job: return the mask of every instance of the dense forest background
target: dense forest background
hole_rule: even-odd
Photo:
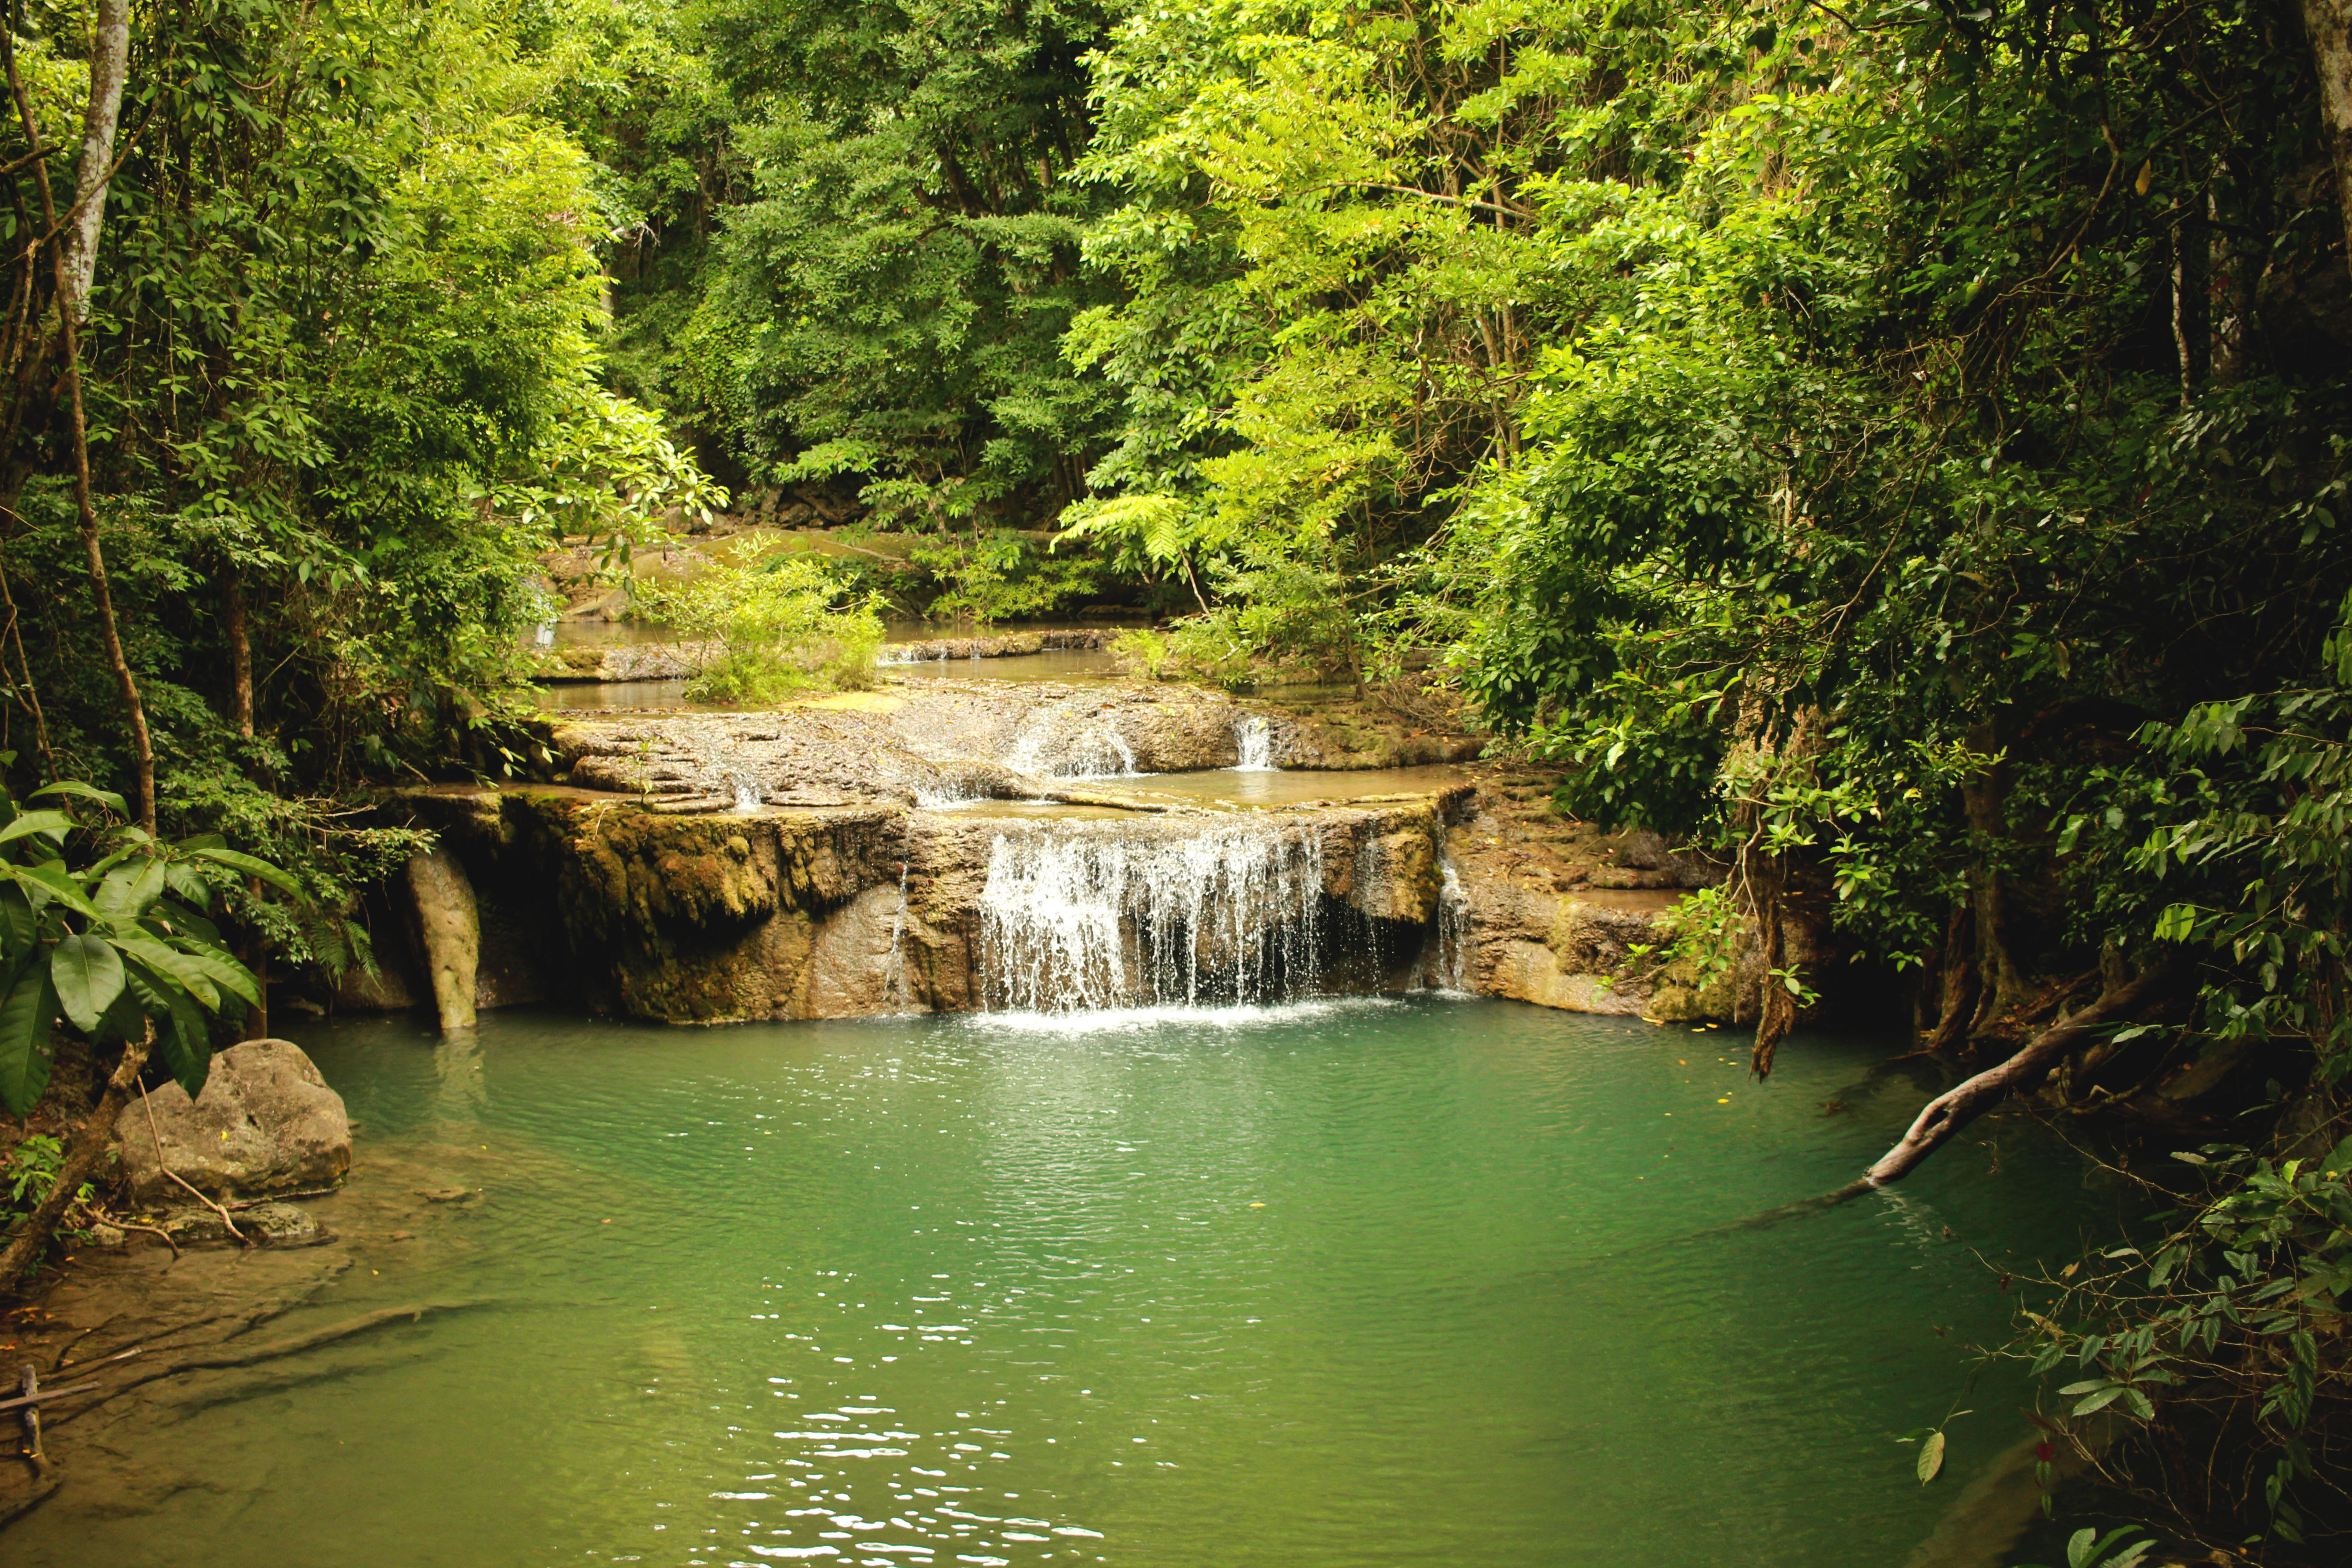
[[[2339,0],[1911,0],[1859,5],[1483,0],[1454,4],[814,4],[803,0],[16,0],[9,12],[0,360],[0,737],[15,787],[72,777],[120,788],[150,830],[219,834],[290,873],[224,883],[230,931],[252,958],[339,966],[363,956],[352,897],[414,844],[361,814],[368,784],[534,765],[521,695],[544,551],[586,540],[614,562],[749,492],[808,486],[854,499],[862,528],[917,536],[921,608],[1000,617],[1117,598],[1174,618],[1137,646],[1153,670],[1238,685],[1308,673],[1433,718],[1454,714],[1561,771],[1561,811],[1687,835],[1733,868],[1682,933],[1702,960],[1755,940],[1774,978],[1754,1060],[1865,973],[1909,985],[1926,1047],[2043,1078],[2063,1111],[2137,1119],[2210,1174],[2164,1240],[2052,1281],[2020,1351],[2074,1383],[2051,1408],[2126,1415],[2148,1437],[2128,1482],[2220,1551],[2319,1563],[2351,1521],[2341,1290],[2352,1289],[2345,952],[2352,818],[2352,12]]]

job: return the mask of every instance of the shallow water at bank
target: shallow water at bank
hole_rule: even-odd
[[[410,1300],[490,1299],[494,1310],[424,1322],[152,1435],[169,1459],[218,1479],[145,1516],[37,1513],[6,1538],[12,1564],[196,1568],[308,1561],[484,1568],[554,1563],[1371,1565],[1888,1568],[1928,1533],[1961,1483],[2015,1436],[2016,1389],[1996,1377],[1966,1394],[1967,1342],[1999,1334],[2007,1310],[1984,1262],[2059,1255],[2115,1208],[2083,1164],[2027,1122],[1982,1123],[1895,1195],[1758,1231],[1715,1227],[1841,1183],[1890,1140],[1929,1086],[1871,1070],[1874,1044],[1801,1037],[1769,1089],[1746,1082],[1731,1037],[1452,997],[1251,1008],[754,1026],[697,1032],[509,1012],[447,1046],[397,1019],[320,1026],[299,1036],[362,1124],[360,1156],[483,1190],[409,1243],[365,1242],[329,1305],[339,1313]],[[1983,1411],[1955,1425],[1948,1482],[1920,1489],[1895,1436],[1958,1405]]]

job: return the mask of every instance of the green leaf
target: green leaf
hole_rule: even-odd
[[[60,1008],[76,1028],[88,1035],[96,1033],[100,1016],[123,989],[125,979],[121,956],[108,941],[87,935],[69,935],[60,940],[50,954],[49,971]]]
[[[217,991],[203,969],[185,955],[152,937],[126,935],[117,939],[122,952],[146,965],[170,987],[184,992],[207,1009],[217,1010],[220,1002]]]
[[[120,816],[130,816],[124,797],[117,794],[100,789],[80,781],[63,780],[30,791],[28,799],[48,795],[59,795],[89,799],[105,806]]]
[[[207,1080],[213,1054],[208,1027],[201,1011],[182,992],[168,992],[169,1025],[159,1031],[159,1045],[175,1080],[192,1099],[200,1095]]]
[[[259,858],[219,847],[198,847],[193,852],[199,858],[229,867],[253,876],[291,896],[300,897],[300,885],[290,874]]]
[[[151,855],[139,863],[122,865],[109,872],[100,886],[92,900],[105,918],[115,921],[135,918],[160,896],[164,887],[165,863]]]
[[[40,1098],[48,1079],[52,1060],[48,1023],[56,1012],[47,963],[37,954],[13,973],[0,999],[0,1102],[16,1116],[26,1115]]]
[[[75,912],[92,919],[100,918],[99,911],[91,902],[79,883],[66,868],[61,860],[53,860],[40,865],[16,868],[18,881],[37,885],[42,902],[51,899]],[[36,889],[32,887],[27,887],[28,894]]]
[[[259,1006],[259,985],[251,973],[241,963],[217,950],[191,944],[182,950],[182,956],[221,989],[233,994],[252,1006]]]
[[[2084,1415],[2104,1408],[2122,1396],[2127,1391],[2121,1385],[2113,1385],[2091,1394],[2077,1404],[2071,1414],[2078,1416]]]
[[[0,882],[0,942],[5,942],[6,954],[12,958],[26,953],[39,940],[39,918],[24,889],[13,881]]]
[[[1939,1472],[1943,1463],[1946,1448],[1946,1435],[1939,1430],[1930,1434],[1922,1445],[1916,1468],[1918,1479],[1922,1485],[1931,1482]]]
[[[27,811],[0,828],[0,845],[33,834],[42,834],[60,838],[79,826],[72,817],[62,812],[51,810]]]

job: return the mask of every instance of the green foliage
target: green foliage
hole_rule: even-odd
[[[1062,360],[1057,344],[1074,312],[1103,296],[1078,267],[1078,242],[1102,198],[1071,174],[1089,134],[1081,56],[1101,37],[1104,15],[1091,4],[992,5],[941,11],[883,3],[821,6],[803,0],[711,0],[696,22],[738,181],[717,238],[676,237],[695,253],[691,273],[657,269],[624,300],[625,309],[677,321],[659,375],[669,401],[761,477],[781,482],[854,479],[879,521],[968,537],[966,554],[988,557],[990,527],[1030,520],[1076,496],[1085,450],[1099,438],[1103,399]],[[978,559],[967,572],[996,573],[1003,563]]]
[[[212,1054],[207,1014],[260,1001],[255,978],[227,950],[209,916],[219,883],[246,877],[297,894],[295,881],[274,866],[204,837],[174,843],[152,837],[134,826],[86,826],[66,809],[25,807],[0,791],[0,1106],[25,1116],[41,1098],[51,1070],[53,1019],[100,1046],[152,1034],[175,1079],[194,1096],[206,1080]],[[36,790],[34,798],[81,799],[120,816],[121,798],[71,781]]]
[[[2202,1196],[2174,1214],[2160,1234],[2141,1246],[2113,1248],[2065,1272],[2046,1311],[2025,1313],[2032,1331],[2011,1350],[2057,1387],[2067,1420],[2105,1413],[2155,1436],[2160,1447],[2219,1430],[2233,1431],[2242,1448],[2219,1481],[2229,1489],[2198,1510],[2219,1530],[2245,1524],[2288,1543],[2303,1540],[2308,1522],[2295,1500],[2296,1483],[2315,1478],[2315,1455],[2331,1455],[2351,1405],[2342,1360],[2330,1347],[2340,1338],[2352,1292],[2352,1139],[2322,1160],[2263,1158],[2240,1145],[2214,1144],[2173,1155],[2209,1179]],[[2105,1460],[2111,1479],[2137,1489],[2160,1490],[2161,1479],[2137,1475],[2128,1447]]]
[[[725,500],[652,413],[606,386],[601,250],[618,215],[606,179],[561,117],[586,117],[649,58],[645,14],[616,0],[467,0],[457,5],[314,7],[271,0],[207,0],[140,15],[83,356],[96,499],[122,638],[153,730],[165,822],[181,832],[217,831],[289,868],[303,891],[284,899],[226,887],[221,912],[291,959],[337,969],[367,961],[352,893],[415,846],[415,835],[352,827],[346,792],[363,782],[433,775],[467,751],[508,769],[530,760],[512,720],[529,706],[519,633],[542,614],[538,553],[567,537],[595,540],[617,561],[667,517],[704,513]],[[17,439],[1,485],[0,571],[15,603],[4,725],[23,773],[127,781],[129,752],[70,497],[71,452],[53,373],[15,376],[5,416]],[[82,16],[33,5],[19,25],[17,53],[47,142],[68,145],[80,112]],[[20,256],[34,197],[21,166],[0,221]],[[46,306],[47,269],[34,269],[17,300],[35,314]],[[22,163],[23,131],[0,125],[0,163]],[[70,147],[49,162],[52,187],[72,190]]]
[[[693,700],[747,705],[768,703],[813,687],[859,690],[872,687],[884,630],[877,601],[871,595],[842,605],[843,584],[828,563],[815,555],[787,553],[772,539],[741,551],[732,563],[713,565],[681,586],[654,588],[647,602],[651,614],[676,629],[683,640],[701,644],[700,668],[687,688]]]

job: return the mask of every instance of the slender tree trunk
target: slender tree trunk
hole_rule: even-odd
[[[2013,1092],[2030,1087],[2099,1025],[2132,1013],[2157,994],[2167,977],[2164,971],[2153,970],[2106,990],[2084,1008],[2045,1029],[2007,1060],[1964,1081],[1924,1108],[1902,1140],[1871,1166],[1855,1188],[1879,1187],[1900,1180],[1968,1124]]]
[[[249,741],[256,735],[252,676],[252,653],[246,602],[242,592],[241,576],[234,566],[224,572],[222,585],[224,630],[229,645],[231,688],[231,716],[240,736]]]
[[[1965,1037],[1978,998],[1976,970],[1969,941],[1973,929],[1973,911],[1966,901],[1955,905],[1948,922],[1943,957],[1937,1020],[1921,1047],[1929,1053],[1949,1050]]]
[[[2211,321],[2211,376],[2217,386],[2233,386],[2245,377],[2248,362],[2248,325],[2252,310],[2252,291],[2245,275],[2247,262],[2231,236],[2222,226],[2223,212],[2218,193],[2209,198],[2208,215],[2210,237],[2209,275]]]
[[[110,1148],[113,1126],[148,1057],[154,1033],[151,1024],[142,1038],[125,1044],[121,1058],[107,1082],[95,1109],[74,1132],[53,1190],[33,1212],[0,1256],[0,1290],[7,1289],[39,1259],[63,1215]]]
[[[2352,256],[2352,0],[2304,0],[2302,8],[2320,92],[2323,126],[2336,176],[2340,216],[2345,227],[2347,256]]]
[[[79,363],[79,321],[84,302],[75,289],[64,247],[53,244],[52,256],[75,465],[75,495],[82,539],[110,666],[122,697],[132,742],[140,825],[152,834],[156,828],[154,769],[152,741],[139,691],[123,650],[104,562],[92,494],[86,413]],[[17,72],[12,41],[6,45],[5,67],[11,93],[30,145],[42,146],[38,124]],[[44,161],[31,163],[47,230],[59,227]],[[100,85],[100,57],[111,45],[102,36],[93,41],[93,87]],[[117,66],[111,85],[116,102],[105,114],[110,125],[118,110],[122,73]],[[103,196],[105,166],[88,171],[100,182],[91,195]],[[84,212],[102,208],[100,201],[83,201]],[[106,142],[110,152],[112,134],[110,129]]]
[[[2171,228],[2171,328],[2175,343],[2180,390],[2184,404],[2193,396],[2204,375],[2207,345],[2205,314],[2207,287],[2205,227],[2200,202],[2194,211],[2185,204]]]
[[[1976,862],[1968,878],[1975,919],[1974,945],[1977,971],[1984,991],[1983,1017],[1989,1021],[2022,999],[2025,988],[2008,945],[2005,889],[1992,853],[2005,835],[2006,764],[1990,763],[1963,788],[1963,800],[1976,849]],[[1987,723],[1972,726],[1968,741],[1971,752],[1990,757],[2000,751],[1996,728]]]
[[[71,287],[60,289],[77,321],[87,321],[89,291],[94,276],[97,248],[103,219],[126,74],[130,26],[130,0],[99,0],[92,28],[89,99],[85,112],[83,137],[76,174],[76,210],[64,241],[63,264]]]
[[[1763,969],[1757,1030],[1751,1047],[1750,1071],[1759,1081],[1769,1078],[1779,1045],[1793,1026],[1796,1019],[1796,999],[1787,989],[1780,973],[1788,967],[1786,919],[1784,910],[1785,868],[1776,856],[1761,859],[1759,868],[1756,909],[1763,947]]]

